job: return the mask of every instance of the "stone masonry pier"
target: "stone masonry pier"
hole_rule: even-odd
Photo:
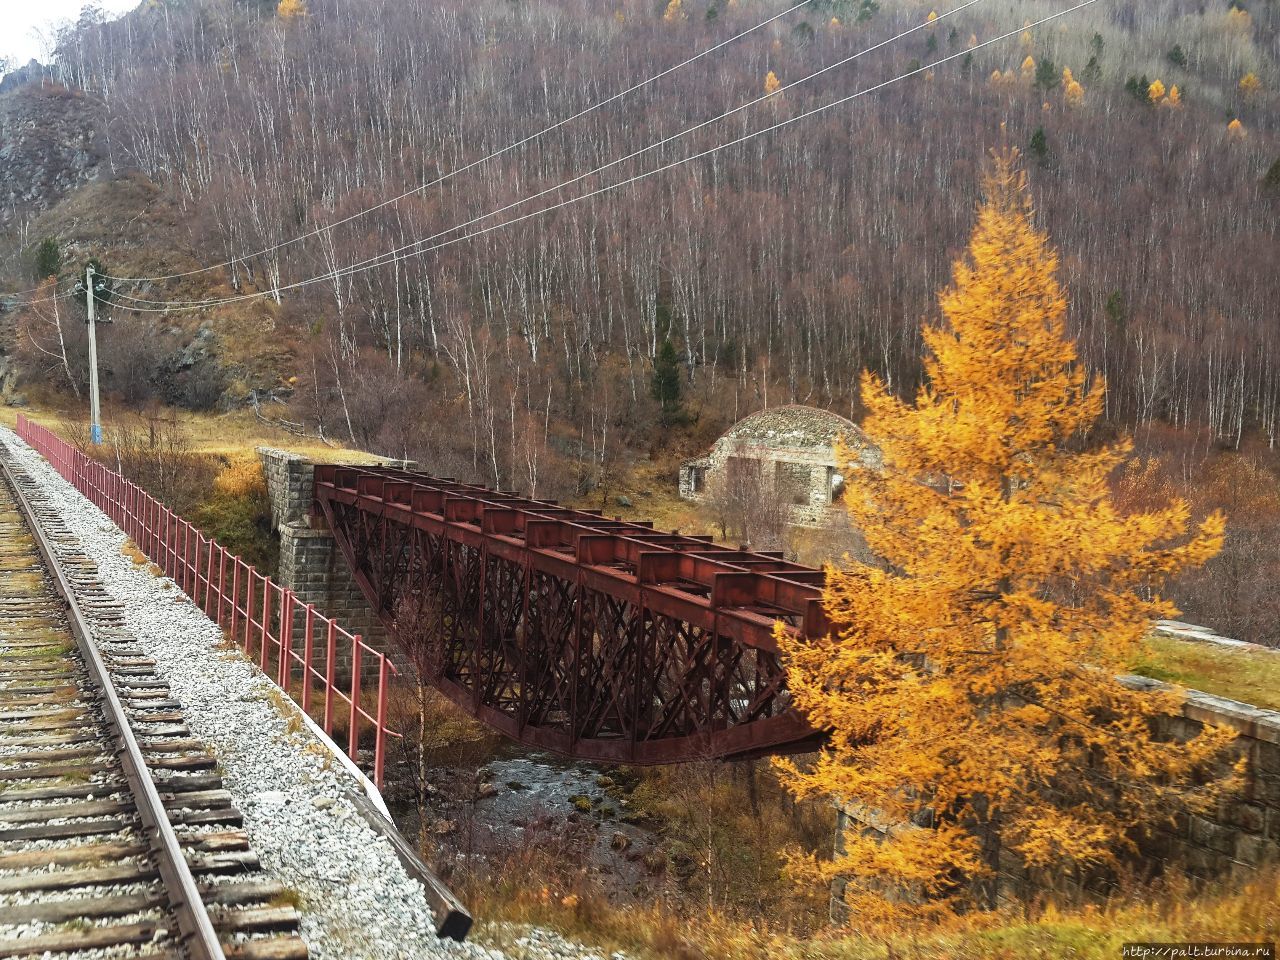
[[[388,650],[386,633],[357,586],[332,534],[321,520],[312,517],[314,463],[302,455],[271,447],[259,447],[257,451],[262,461],[271,504],[273,522],[280,538],[280,561],[277,582],[294,593],[300,602],[313,604],[350,632],[360,634],[378,649]],[[379,464],[412,470],[414,463],[401,460],[381,460]]]

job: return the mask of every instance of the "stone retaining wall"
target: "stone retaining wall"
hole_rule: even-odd
[[[1162,734],[1186,740],[1198,734],[1206,723],[1227,726],[1237,730],[1234,759],[1248,757],[1248,773],[1240,789],[1222,799],[1215,810],[1201,814],[1179,815],[1172,827],[1158,826],[1143,844],[1142,856],[1133,866],[1137,875],[1154,875],[1171,866],[1202,880],[1229,878],[1237,882],[1251,876],[1261,865],[1280,862],[1280,711],[1265,709],[1190,689],[1180,716],[1167,718]],[[1011,857],[1002,858],[998,889],[1003,900],[1026,899],[1044,891],[1046,885],[1025,873]],[[845,828],[874,830],[885,835],[891,828],[849,808],[837,810],[836,853],[840,852]],[[1096,878],[1082,886],[1061,881],[1055,886],[1079,894],[1104,893],[1111,885],[1106,879]],[[844,918],[840,881],[833,885],[832,917],[838,920]],[[1144,677],[1121,677],[1122,682],[1139,687],[1155,687],[1158,682]]]
[[[1249,875],[1264,863],[1280,862],[1280,711],[1261,709],[1251,705],[1193,690],[1189,692],[1180,717],[1169,718],[1166,733],[1183,739],[1196,735],[1206,723],[1229,726],[1237,731],[1236,755],[1248,757],[1248,774],[1240,789],[1222,801],[1216,810],[1205,814],[1180,817],[1173,828],[1159,830],[1147,854],[1154,867],[1175,860],[1194,876],[1206,879],[1230,875],[1235,880]],[[1156,682],[1143,678],[1132,678],[1151,685]]]

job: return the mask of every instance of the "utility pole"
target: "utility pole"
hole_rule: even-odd
[[[85,282],[86,294],[90,376],[90,393],[91,443],[99,446],[102,442],[97,351],[96,341],[94,268],[90,264],[86,269],[86,278]]]

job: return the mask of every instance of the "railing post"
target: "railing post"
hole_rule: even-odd
[[[245,608],[245,624],[244,651],[247,655],[249,651],[252,628],[254,596],[254,573],[246,566],[247,594]]]
[[[191,588],[188,594],[193,604],[200,607],[200,544],[203,536],[199,529],[192,526],[194,536],[188,538],[193,540],[194,545],[191,556],[191,565],[193,573]]]
[[[282,687],[287,694],[290,687],[292,635],[293,629],[292,619],[293,611],[293,594],[291,590],[285,589],[281,591],[281,608],[279,634],[280,640],[280,660],[278,672],[278,685]]]
[[[375,733],[374,783],[380,791],[383,786],[385,758],[385,729],[388,691],[389,661],[384,654],[379,656],[378,702],[376,714]]]
[[[358,761],[361,680],[362,642],[361,638],[358,634],[354,637],[352,649],[352,672],[350,713],[348,737],[349,746],[348,753],[353,762]]]
[[[163,556],[162,568],[166,576],[172,576],[172,552],[170,538],[170,513],[167,508],[164,508],[161,514],[163,531],[162,538],[163,549],[162,558]]]
[[[226,568],[227,551],[220,544],[218,548],[219,557],[217,613],[216,620],[219,627],[223,628],[223,622],[225,598]]]
[[[241,564],[237,555],[233,563],[233,581],[230,628],[228,634],[234,644],[236,636],[238,623],[240,589],[240,572]]]
[[[262,587],[263,591],[260,639],[261,644],[260,651],[260,669],[266,674],[268,657],[267,649],[271,608],[271,584],[266,578],[262,576]]]
[[[211,537],[207,541],[207,557],[205,581],[204,608],[205,614],[216,620],[212,607],[213,579],[215,551],[215,541]]]
[[[314,634],[314,604],[307,603],[305,612],[303,686],[301,705],[304,713],[309,712],[312,678],[312,665]]]
[[[330,618],[328,624],[325,682],[325,702],[323,727],[326,734],[332,734],[332,718],[333,710],[336,649],[336,623]]]

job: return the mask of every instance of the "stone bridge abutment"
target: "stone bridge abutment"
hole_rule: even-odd
[[[323,518],[313,516],[315,462],[300,454],[278,448],[258,447],[257,452],[262,462],[272,511],[272,521],[280,541],[280,556],[277,582],[294,593],[301,603],[311,603],[350,632],[359,634],[379,649],[391,653],[384,628],[364,597]],[[412,461],[386,460],[378,463],[403,469],[413,469]]]

